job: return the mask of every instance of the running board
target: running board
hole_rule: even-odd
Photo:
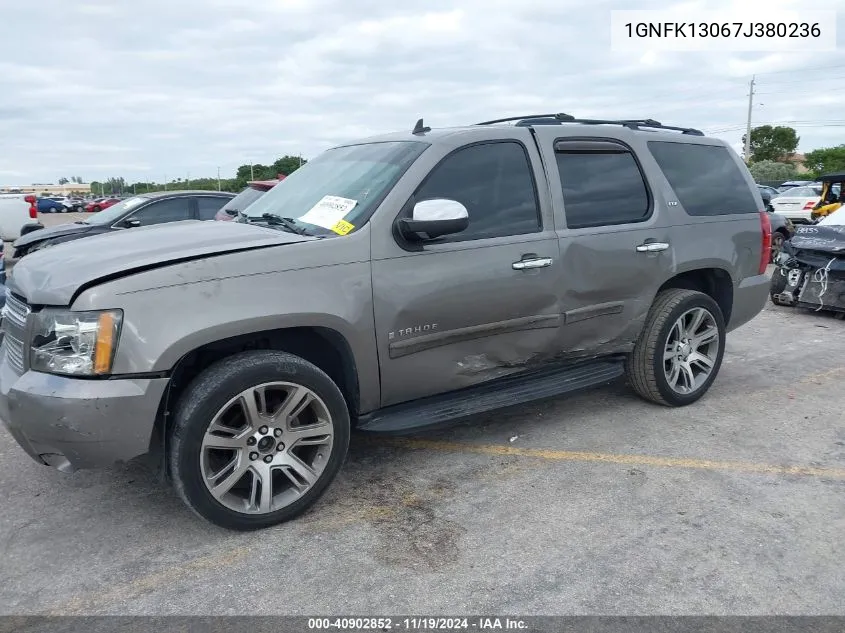
[[[467,417],[606,384],[611,382],[623,374],[623,364],[621,359],[612,358],[570,366],[552,371],[543,371],[517,376],[507,377],[460,390],[388,407],[359,417],[356,429],[367,433],[400,434],[443,424]]]

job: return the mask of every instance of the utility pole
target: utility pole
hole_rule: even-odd
[[[250,164],[250,180],[254,180],[254,171],[253,164]]]
[[[165,172],[164,177],[164,190],[167,191],[167,176]]]
[[[746,164],[749,164],[751,156],[750,153],[752,109],[753,104],[755,79],[753,75],[749,85],[749,95],[747,117],[747,122],[744,148],[745,160]]]
[[[218,165],[217,171],[218,189],[219,192],[221,190],[220,173],[220,168]]]
[[[187,174],[186,185],[186,189],[190,189],[190,173],[188,170]]]

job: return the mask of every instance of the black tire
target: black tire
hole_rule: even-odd
[[[170,433],[168,452],[170,471],[174,488],[186,505],[198,515],[214,524],[228,529],[244,531],[265,528],[297,517],[318,501],[334,478],[344,462],[348,449],[350,433],[350,421],[346,402],[337,385],[319,368],[299,357],[285,352],[269,351],[251,351],[237,354],[219,361],[206,369],[188,386],[175,407],[174,421]],[[282,380],[302,385],[317,394],[325,403],[331,415],[334,435],[334,440],[326,466],[313,486],[294,502],[275,511],[264,514],[249,514],[236,512],[226,507],[214,498],[202,480],[200,461],[202,439],[213,417],[228,401],[249,387],[277,380]]]
[[[661,405],[675,407],[688,405],[698,400],[707,392],[718,374],[725,348],[726,334],[723,314],[717,303],[710,296],[697,291],[681,289],[668,289],[659,293],[653,303],[633,352],[627,357],[625,368],[629,384],[638,395],[647,400]],[[718,350],[712,370],[704,383],[691,393],[679,393],[671,387],[664,371],[663,352],[671,330],[675,323],[684,313],[694,308],[704,308],[712,315],[718,330]]]
[[[92,212],[97,212],[101,211],[101,208],[99,206],[95,206],[92,208]]]
[[[773,272],[770,281],[770,287],[769,292],[772,303],[779,306],[785,305],[776,297],[784,291],[787,285],[788,281],[787,275],[783,273],[783,268],[777,267]]]
[[[54,207],[50,207],[49,212],[54,214],[55,213],[59,212],[58,211],[57,207],[53,206]]]

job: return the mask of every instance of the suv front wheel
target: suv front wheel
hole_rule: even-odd
[[[707,392],[719,371],[725,347],[726,333],[723,315],[718,305],[710,296],[696,291],[680,289],[668,289],[658,294],[650,310],[642,332],[633,352],[626,361],[626,371],[629,383],[640,396],[653,402],[668,406],[683,406],[696,401]]]
[[[171,475],[177,492],[185,503],[200,516],[222,527],[239,530],[251,530],[270,526],[297,517],[317,501],[337,474],[346,455],[350,436],[350,422],[346,403],[337,385],[319,368],[297,356],[277,351],[250,351],[226,358],[203,371],[188,387],[178,403],[168,449]]]

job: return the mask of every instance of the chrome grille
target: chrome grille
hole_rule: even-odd
[[[12,368],[19,373],[23,373],[24,367],[26,328],[27,319],[31,311],[28,305],[18,299],[7,289],[6,294],[6,303],[2,311],[2,330],[3,336],[0,350],[7,360]]]
[[[7,289],[6,292],[6,302],[3,310],[4,324],[7,318],[21,329],[25,328],[27,319],[30,312],[29,306],[19,300]]]

